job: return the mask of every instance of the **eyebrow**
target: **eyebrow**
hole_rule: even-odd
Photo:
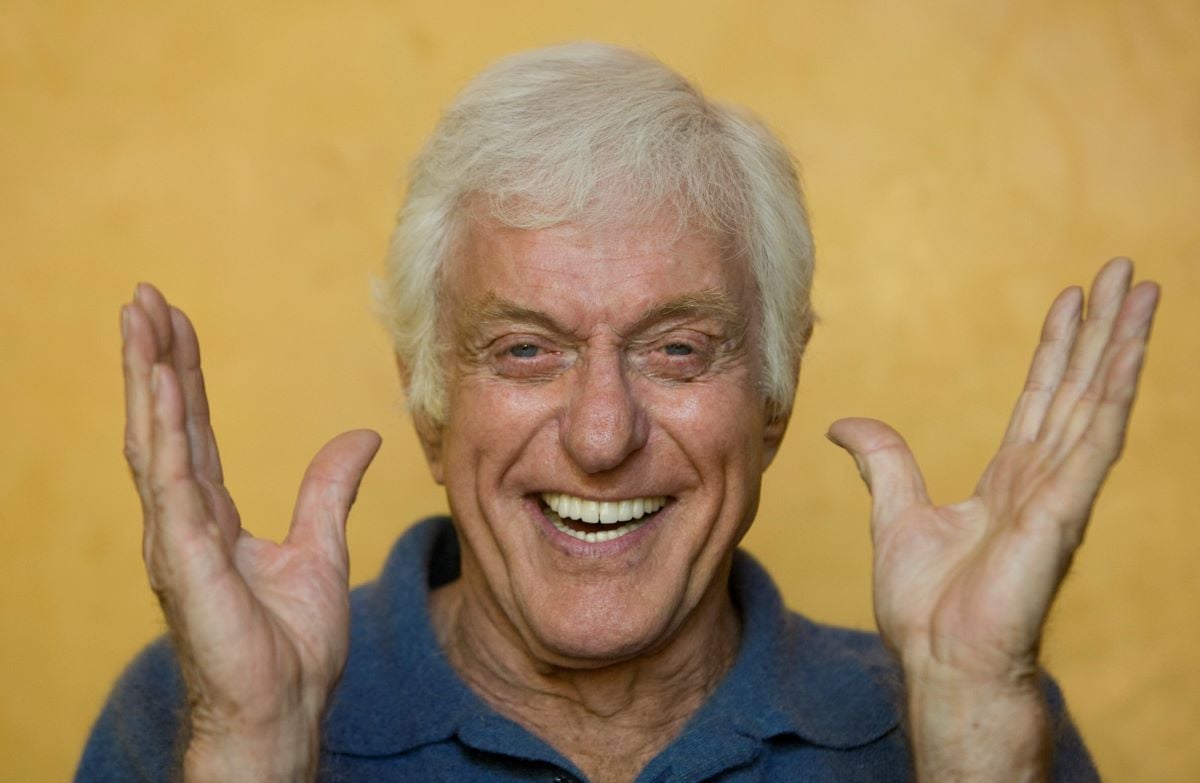
[[[681,320],[715,320],[733,335],[740,335],[748,325],[733,300],[722,289],[710,288],[699,291],[686,293],[655,305],[641,315],[629,330],[632,335],[664,321]],[[569,334],[570,330],[547,313],[526,307],[490,293],[465,310],[469,315],[469,330],[478,332],[486,324],[506,321],[532,324],[559,334]]]
[[[631,331],[635,333],[661,322],[675,320],[713,320],[719,322],[726,329],[737,331],[745,327],[745,319],[741,317],[738,307],[726,293],[719,289],[711,288],[685,294],[654,306],[640,317]]]
[[[491,323],[504,322],[517,322],[533,324],[553,332],[564,333],[568,330],[555,319],[544,312],[522,306],[510,300],[504,299],[492,293],[488,293],[484,298],[465,308],[465,314],[471,330],[478,331],[480,327]]]

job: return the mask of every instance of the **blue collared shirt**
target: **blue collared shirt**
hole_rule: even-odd
[[[874,634],[819,625],[786,610],[770,577],[748,554],[737,552],[729,585],[743,622],[742,643],[733,668],[676,739],[641,771],[637,783],[729,781],[911,781],[911,758],[901,724],[903,694],[897,665]],[[345,673],[334,693],[323,727],[321,781],[585,781],[584,774],[540,738],[491,709],[457,676],[437,644],[428,612],[428,591],[458,577],[458,547],[450,520],[440,516],[415,525],[397,542],[379,579],[352,591],[351,645]],[[133,662],[116,686],[88,741],[76,781],[170,780],[181,756],[181,722],[187,702],[174,654],[166,639],[159,639]],[[1057,687],[1046,677],[1045,688],[1055,734],[1054,780],[1098,781],[1089,756],[1068,717]]]

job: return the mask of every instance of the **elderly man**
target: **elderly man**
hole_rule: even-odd
[[[834,423],[829,436],[852,454],[872,493],[876,613],[881,636],[817,625],[785,610],[768,576],[736,546],[756,516],[761,477],[785,435],[802,351],[810,333],[811,242],[796,176],[783,146],[755,120],[708,102],[681,77],[649,58],[610,46],[572,45],[511,57],[479,76],[450,108],[416,163],[392,248],[385,300],[410,408],[434,478],[447,492],[453,519],[429,519],[403,535],[379,580],[348,594],[344,523],[360,479],[380,442],[370,431],[342,434],[316,455],[303,481],[288,538],[279,545],[246,534],[223,483],[191,324],[148,285],[123,310],[128,456],[145,511],[144,558],[172,632],[131,665],[95,727],[79,771],[82,780],[305,780],[991,780],[1094,779],[1095,773],[1054,687],[1036,666],[1041,628],[1105,476],[1120,450],[1158,294],[1153,283],[1131,287],[1131,264],[1117,259],[1098,274],[1085,312],[1081,290],[1069,288],[1054,301],[1006,437],[970,500],[933,506],[903,439],[881,422],[851,418]]]

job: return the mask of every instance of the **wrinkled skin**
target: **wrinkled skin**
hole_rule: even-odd
[[[674,219],[642,225],[583,228],[569,224],[530,232],[479,220],[448,269],[446,310],[455,318],[446,328],[451,346],[448,421],[424,440],[436,475],[444,481],[464,549],[462,600],[474,610],[466,621],[503,626],[506,642],[542,664],[592,668],[647,654],[672,643],[685,623],[710,624],[733,611],[724,589],[732,552],[755,516],[761,477],[782,436],[783,422],[766,422],[757,331],[745,327],[757,318],[752,279],[744,264],[726,262],[719,242],[706,232],[676,235]],[[670,501],[643,529],[621,540],[588,546],[548,527],[538,501],[542,492],[561,492],[598,501],[663,495]]]

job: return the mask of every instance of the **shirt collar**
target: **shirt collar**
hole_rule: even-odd
[[[451,737],[468,718],[479,713],[484,705],[455,673],[436,641],[428,609],[429,586],[448,580],[446,569],[457,570],[458,549],[452,526],[446,517],[423,520],[405,533],[394,547],[379,579],[355,590],[351,596],[351,627],[349,655],[343,678],[335,690],[325,722],[325,745],[332,751],[371,756],[396,753]]]
[[[450,519],[441,516],[420,522],[403,535],[390,555],[380,578],[352,592],[350,651],[344,676],[333,695],[325,723],[325,744],[330,751],[369,756],[389,755],[446,739],[480,722],[508,721],[494,714],[455,673],[437,643],[428,610],[428,590],[457,576],[458,546]],[[787,611],[769,575],[746,553],[738,551],[732,569],[731,592],[743,616],[743,639],[735,665],[687,727],[681,739],[704,727],[724,725],[745,736],[762,739],[790,733],[815,744],[842,749],[866,744],[897,726],[901,690],[895,664],[874,635],[819,625]]]
[[[875,634],[818,624],[787,610],[777,589],[767,572],[746,551],[737,551],[731,575],[731,592],[743,619],[742,645],[733,667],[701,711],[707,715],[727,715],[738,731],[762,739],[791,733],[813,744],[834,748],[849,748],[867,744],[898,726],[904,697],[898,667]]]

